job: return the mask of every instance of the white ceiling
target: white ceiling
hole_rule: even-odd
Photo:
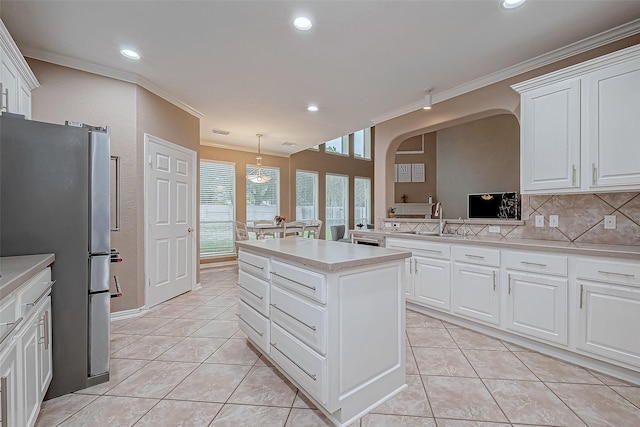
[[[254,151],[257,144],[256,133],[262,133],[262,151],[286,155],[418,108],[426,89],[432,88],[434,101],[440,101],[508,75],[509,68],[624,24],[623,33],[640,32],[640,1],[530,0],[518,9],[506,10],[499,6],[499,0],[447,1],[127,1],[0,0],[0,16],[25,55],[138,83],[201,117],[201,142]],[[309,16],[315,25],[308,33],[295,30],[290,23],[299,13]],[[143,56],[138,62],[124,59],[118,52],[125,47],[135,49]],[[316,103],[321,110],[315,113],[305,111],[308,104]],[[213,128],[231,131],[227,137],[211,133]],[[284,141],[298,144],[293,147],[283,146]],[[573,51],[582,44],[561,52]]]

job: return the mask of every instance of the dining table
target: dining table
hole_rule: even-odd
[[[247,225],[247,231],[255,233],[257,238],[259,239],[265,234],[274,233],[276,237],[281,237],[281,234],[284,230],[284,224],[279,225],[274,223],[274,224]],[[308,231],[315,230],[316,236],[319,232],[319,225],[306,225],[305,228],[305,235],[309,238]]]

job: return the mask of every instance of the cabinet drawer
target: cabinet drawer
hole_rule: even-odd
[[[246,272],[240,269],[238,277],[238,285],[240,289],[240,292],[239,296],[242,301],[249,305],[264,316],[269,316],[269,283]]]
[[[567,276],[568,268],[567,256],[552,255],[548,254],[513,251],[503,251],[503,266],[508,269],[562,276]]]
[[[465,246],[453,246],[453,259],[456,261],[481,265],[485,265],[499,267],[500,265],[500,251],[497,249],[492,249],[475,246]]]
[[[270,332],[268,319],[262,316],[248,305],[242,301],[239,301],[238,306],[239,313],[237,314],[239,327],[263,352],[268,353],[269,351],[269,338]]]
[[[49,294],[50,290],[54,283],[51,279],[51,271],[50,267],[48,267],[40,272],[21,287],[17,294],[17,302],[21,316],[26,318],[31,311],[41,302],[43,301],[45,296]]]
[[[613,261],[606,261],[598,259],[579,258],[576,261],[577,278],[588,279],[603,282],[628,285],[640,287],[640,264],[636,263],[629,263]]]
[[[298,340],[276,324],[272,324],[271,329],[271,350],[270,355],[272,359],[298,383],[303,389],[309,393],[321,403],[327,404],[327,359],[321,356]]]
[[[293,291],[301,295],[306,296],[322,303],[326,303],[326,278],[324,275],[307,270],[288,264],[277,261],[273,261],[272,266],[272,283]]]
[[[268,258],[240,250],[238,256],[238,265],[240,270],[254,275],[254,276],[262,278],[266,280],[270,280],[270,264]]]
[[[417,240],[387,238],[386,245],[387,248],[392,248],[407,249],[411,250],[414,255],[419,255],[433,258],[450,259],[451,253],[450,245],[446,244]]]
[[[327,323],[326,309],[322,307],[307,301],[274,285],[271,290],[271,320],[296,337],[322,354],[326,354],[326,338],[327,332],[326,321]]]

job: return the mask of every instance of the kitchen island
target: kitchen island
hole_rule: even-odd
[[[405,388],[405,304],[403,287],[405,259],[411,256],[411,252],[314,239],[287,238],[238,242],[239,286],[240,290],[239,325],[250,341],[336,425],[346,427]]]

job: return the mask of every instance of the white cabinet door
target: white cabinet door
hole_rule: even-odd
[[[553,190],[557,192],[574,191],[580,188],[580,79],[574,79],[551,84],[522,94],[521,151],[521,193]]]
[[[453,275],[451,284],[452,304],[453,311],[458,314],[492,324],[499,325],[499,279],[496,268],[459,263],[455,262],[453,268]]]
[[[415,294],[414,298],[416,302],[438,309],[449,311],[451,307],[450,294],[450,262],[448,261],[434,259],[416,256],[414,263],[414,289]]]
[[[579,305],[576,344],[576,348],[615,360],[627,363],[636,367],[640,367],[640,340],[637,326],[640,325],[640,288],[605,284],[583,280],[576,280],[579,296]]]
[[[31,89],[21,78],[20,80],[18,98],[18,113],[24,115],[27,119],[31,119]]]
[[[0,81],[2,84],[2,89],[1,104],[3,107],[2,111],[7,111],[13,113],[19,113],[19,94],[20,88],[18,71],[11,59],[5,52],[0,52]]]
[[[46,303],[42,305],[37,314],[38,328],[39,364],[39,389],[40,401],[44,397],[52,379],[52,343],[51,306],[51,299],[49,296]]]
[[[20,348],[20,353],[21,370],[23,379],[22,388],[22,407],[24,411],[24,426],[30,427],[34,425],[37,417],[40,404],[39,348],[38,341],[38,319],[31,318],[30,322],[25,326],[18,336],[18,340]]]
[[[588,183],[591,189],[623,189],[630,185],[640,186],[640,144],[638,138],[640,130],[640,58],[587,74],[584,78],[585,109],[583,113],[583,122],[587,129],[585,136],[589,149],[589,168],[591,175]]]
[[[507,311],[508,315],[507,328],[534,337],[565,345],[567,344],[567,279],[544,276],[513,273],[507,273],[508,287]]]
[[[4,427],[19,427],[23,425],[19,402],[19,392],[18,381],[19,377],[18,370],[18,360],[16,342],[10,339],[8,343],[2,343],[8,346],[0,352],[0,398],[2,410],[1,419],[1,425]]]

